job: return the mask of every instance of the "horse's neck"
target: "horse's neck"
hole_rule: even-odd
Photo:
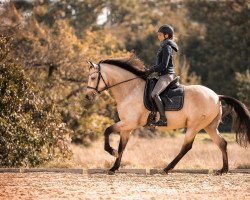
[[[113,95],[115,99],[117,104],[121,103],[122,101],[126,100],[131,97],[134,97],[136,100],[136,97],[140,97],[143,95],[145,83],[146,82],[139,78],[130,81],[119,84],[111,88],[110,88]],[[134,78],[137,76],[127,71],[116,66],[110,65],[109,65],[104,68],[105,74],[108,80],[108,85],[111,86],[113,85],[129,79]]]

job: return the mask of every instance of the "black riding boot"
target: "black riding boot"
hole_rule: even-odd
[[[160,114],[160,118],[158,122],[151,123],[154,125],[157,126],[167,126],[167,119],[166,117],[164,108],[163,103],[160,97],[158,96],[160,95],[157,95],[153,97],[154,100]]]

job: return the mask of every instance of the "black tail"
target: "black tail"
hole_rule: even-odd
[[[232,110],[233,109],[234,110],[236,115],[233,115],[233,122],[232,127],[233,129],[236,133],[236,142],[242,146],[246,147],[249,143],[250,145],[250,113],[246,106],[241,102],[238,100],[228,96],[220,95],[219,94],[219,99],[222,100],[223,100],[231,107],[228,109]]]

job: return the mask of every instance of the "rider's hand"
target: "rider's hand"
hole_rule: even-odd
[[[155,71],[154,70],[152,67],[151,69],[149,69],[145,70],[145,75],[148,76]]]

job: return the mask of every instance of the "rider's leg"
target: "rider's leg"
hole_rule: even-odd
[[[173,74],[165,74],[167,75],[160,76],[160,77],[155,86],[152,92],[151,96],[155,102],[156,105],[160,114],[160,118],[158,122],[153,123],[153,125],[158,126],[166,126],[167,124],[167,120],[166,118],[164,106],[162,101],[159,95],[160,95],[161,92],[164,91],[171,81],[173,80],[174,76]]]

